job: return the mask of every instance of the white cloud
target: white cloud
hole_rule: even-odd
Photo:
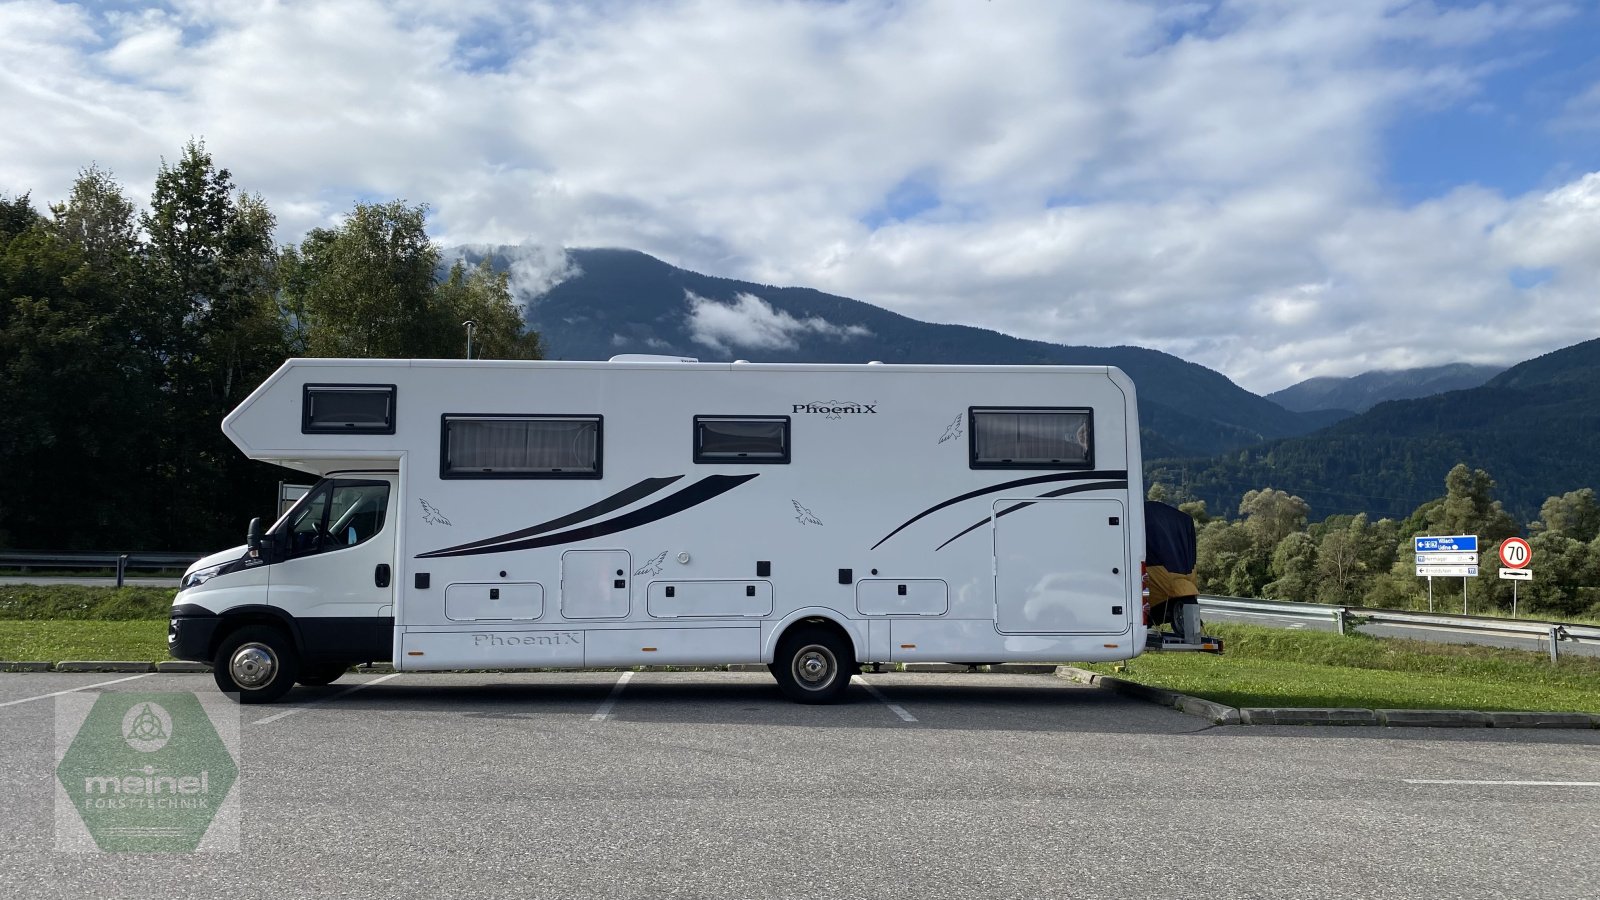
[[[689,309],[687,316],[691,337],[697,342],[721,352],[729,352],[735,349],[793,349],[798,347],[798,337],[808,334],[815,334],[839,340],[870,336],[872,331],[860,325],[837,326],[820,317],[797,318],[785,312],[774,309],[766,300],[749,293],[739,293],[732,305],[722,304],[685,290]]]
[[[1404,0],[1035,3],[869,0],[847,4],[722,0],[588,4],[352,0],[348,3],[188,0],[130,10],[23,0],[0,4],[0,121],[26,125],[0,130],[0,193],[31,191],[37,203],[64,197],[77,170],[93,161],[118,174],[134,197],[148,196],[158,160],[199,135],[240,186],[266,195],[286,241],[334,220],[357,200],[429,202],[430,230],[441,243],[530,244],[512,279],[525,303],[562,278],[560,246],[632,247],[709,274],[818,287],[914,315],[1073,344],[1135,343],[1179,353],[1265,392],[1307,375],[1456,360],[1511,362],[1597,334],[1594,176],[1571,178],[1521,197],[1468,186],[1414,205],[1388,198],[1382,176],[1384,130],[1418,110],[1472,103],[1504,37],[1560,27],[1569,7],[1533,0],[1453,6]],[[707,337],[726,346],[780,346],[800,333],[743,301],[707,310]],[[927,187],[932,206],[895,216],[896,189],[910,180]],[[1600,106],[1580,96],[1550,128],[1582,130]],[[1523,267],[1553,270],[1539,284],[1519,288],[1510,274]],[[887,209],[881,228],[862,221]]]

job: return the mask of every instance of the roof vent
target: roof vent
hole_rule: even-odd
[[[699,363],[698,358],[650,354],[620,354],[610,358],[609,362],[659,362],[686,363]]]

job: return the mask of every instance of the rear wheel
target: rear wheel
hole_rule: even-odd
[[[239,703],[270,703],[282,698],[294,685],[299,674],[299,660],[289,636],[281,630],[270,626],[247,626],[228,636],[220,646],[212,668],[215,680],[221,691],[236,695]]]
[[[775,660],[770,669],[784,694],[796,702],[814,704],[837,702],[843,695],[857,667],[851,655],[849,642],[835,631],[821,628],[807,628],[790,633],[780,642]]]
[[[324,686],[332,683],[344,675],[350,666],[346,663],[339,662],[330,664],[307,664],[303,666],[296,679],[299,684],[307,686]]]

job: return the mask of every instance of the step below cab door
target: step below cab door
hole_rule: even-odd
[[[1048,499],[1019,498],[997,500],[994,505],[995,576],[998,630],[1004,633],[1121,633],[1129,629],[1131,619],[1129,562],[1123,502],[1113,499]]]
[[[392,652],[395,591],[395,509],[398,477],[394,472],[332,477],[315,487],[274,532],[275,563],[269,568],[268,602],[292,616],[300,630],[303,650],[308,657],[360,661],[388,659]]]

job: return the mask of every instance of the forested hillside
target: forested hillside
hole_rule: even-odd
[[[1301,496],[1323,515],[1365,513],[1375,517],[1403,517],[1428,496],[1429,488],[1458,462],[1493,473],[1507,508],[1521,519],[1532,519],[1545,498],[1600,482],[1600,340],[1590,340],[1512,367],[1478,388],[1413,400],[1388,402],[1308,436],[1274,441],[1207,460],[1155,460],[1146,467],[1152,479],[1181,485],[1216,508],[1230,508],[1245,490],[1271,485]]]

